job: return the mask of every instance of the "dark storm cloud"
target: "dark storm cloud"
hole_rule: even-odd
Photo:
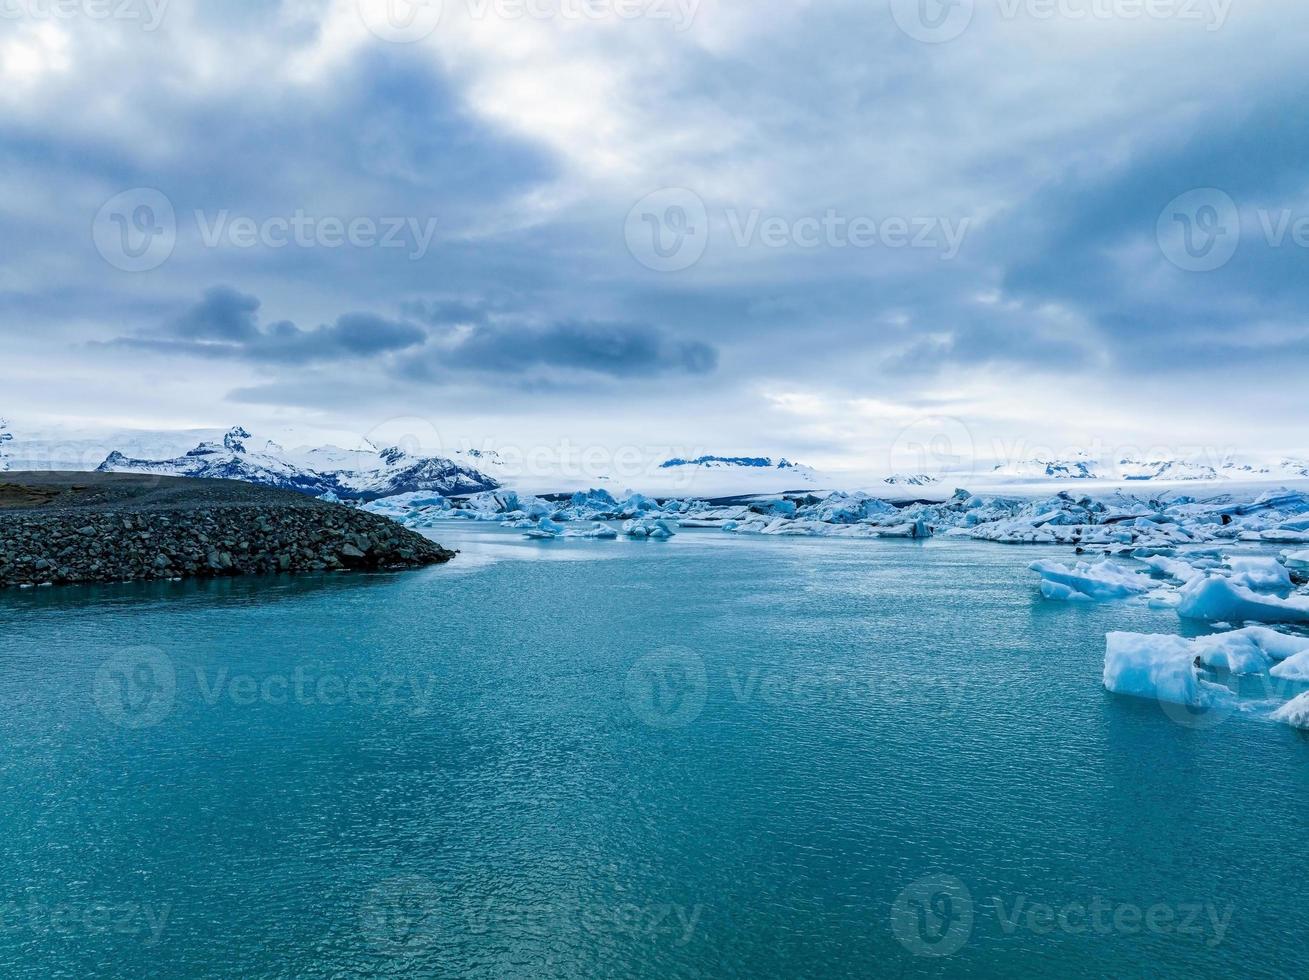
[[[216,286],[206,291],[202,300],[159,330],[147,335],[120,337],[110,343],[114,346],[207,358],[236,359],[272,365],[295,365],[365,359],[421,346],[429,336],[421,327],[367,313],[348,313],[317,329],[303,330],[290,321],[278,321],[262,329],[258,324],[259,299],[226,286]]]

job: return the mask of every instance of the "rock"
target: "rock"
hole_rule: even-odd
[[[261,573],[417,567],[451,560],[453,553],[383,517],[341,505],[230,481],[142,478],[95,473],[89,493],[96,493],[94,478],[112,479],[115,490],[125,485],[137,496],[167,494],[167,506],[153,507],[127,499],[117,511],[113,501],[58,506],[43,504],[0,511],[0,587],[147,579],[224,576]],[[45,487],[62,479],[60,474],[29,474],[33,484]],[[6,474],[8,480],[24,474]]]

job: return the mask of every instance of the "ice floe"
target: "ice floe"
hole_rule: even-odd
[[[1121,632],[1112,632],[1107,635],[1103,678],[1105,687],[1111,692],[1200,708],[1214,706],[1219,700],[1233,697],[1226,688],[1203,679],[1197,666],[1195,650],[1190,642],[1179,637]]]

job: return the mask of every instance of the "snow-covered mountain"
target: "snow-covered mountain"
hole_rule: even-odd
[[[897,473],[882,479],[884,484],[895,487],[921,487],[934,485],[941,482],[939,477],[928,474],[918,473]]]
[[[1238,459],[1230,457],[1215,460],[1161,457],[1145,459],[1133,456],[1104,460],[1079,452],[1065,457],[1024,459],[996,464],[989,476],[1003,480],[1035,482],[1073,480],[1097,480],[1117,482],[1215,482],[1234,480],[1302,479],[1309,476],[1309,462],[1287,458],[1272,463]]]
[[[1066,459],[1053,458],[1049,459],[1034,458],[997,464],[994,468],[993,474],[1000,477],[1040,481],[1049,480],[1086,479],[1096,479],[1101,477],[1101,464],[1087,453],[1077,453]]]
[[[269,440],[256,440],[246,429],[238,427],[229,430],[220,441],[205,441],[181,457],[158,460],[132,458],[119,451],[112,452],[96,470],[103,472],[134,472],[170,476],[230,479],[289,489],[316,496],[330,493],[343,500],[370,500],[416,491],[454,496],[498,489],[498,481],[477,469],[443,457],[412,456],[397,447],[375,450],[343,450],[333,446],[289,451]]]
[[[1212,466],[1202,463],[1183,460],[1166,459],[1147,461],[1125,458],[1119,461],[1118,470],[1121,479],[1132,481],[1211,481],[1224,478]]]
[[[681,495],[692,494],[703,497],[717,497],[804,490],[818,485],[818,476],[812,468],[783,458],[705,455],[691,459],[673,458],[660,463],[655,472],[644,477],[637,488],[643,492],[659,495]]]

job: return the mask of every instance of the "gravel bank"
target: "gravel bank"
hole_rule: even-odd
[[[232,481],[165,478],[125,474],[15,472],[0,475],[0,588],[30,585],[87,583],[349,569],[391,569],[423,566],[449,561],[455,554],[386,518],[292,493]]]

